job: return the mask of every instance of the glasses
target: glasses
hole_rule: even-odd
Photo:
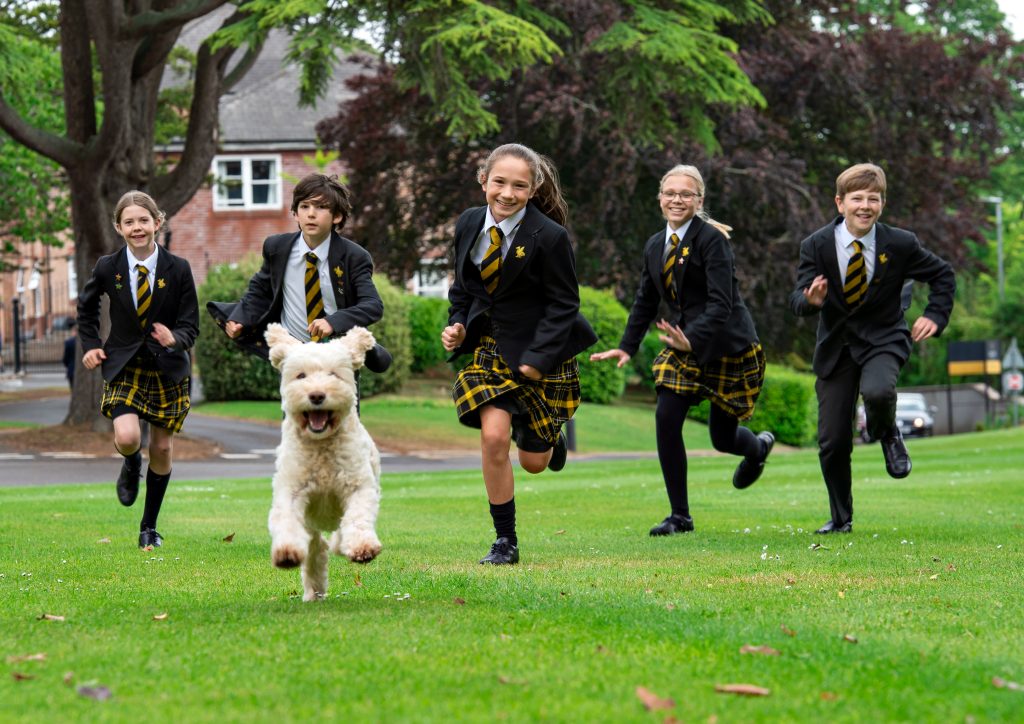
[[[701,194],[696,193],[689,191],[684,191],[680,192],[662,192],[659,194],[662,198],[670,200],[681,200],[689,202],[697,198],[702,198]]]

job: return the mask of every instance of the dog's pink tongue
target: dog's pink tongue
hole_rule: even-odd
[[[318,410],[308,411],[309,428],[317,432],[324,430],[328,424],[329,414],[327,411]]]

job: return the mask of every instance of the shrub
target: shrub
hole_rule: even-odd
[[[651,391],[655,390],[652,366],[656,356],[666,345],[659,338],[660,332],[656,330],[647,332],[635,356],[631,358],[632,369],[639,379],[640,386]]]
[[[591,352],[617,347],[628,317],[628,311],[620,304],[611,291],[580,286],[581,311],[597,333],[598,340],[594,346],[577,355],[580,371],[582,400],[600,403],[609,403],[618,398],[625,389],[627,368],[618,368],[613,361],[589,362]]]
[[[398,391],[409,378],[412,359],[411,337],[409,327],[409,296],[402,292],[384,276],[376,276],[374,282],[384,305],[384,313],[381,320],[371,325],[370,329],[379,343],[388,349],[394,359],[391,367],[384,373],[379,375],[364,369],[360,376],[360,395],[364,398],[377,394]]]
[[[757,402],[753,418],[745,424],[755,431],[771,430],[780,442],[801,447],[815,445],[817,437],[817,406],[814,375],[769,363],[763,387]]]
[[[214,266],[197,292],[200,309],[200,334],[194,347],[205,399],[213,401],[243,399],[279,399],[279,375],[268,362],[237,347],[216,324],[205,308],[208,301],[237,301],[244,295],[250,278],[258,269],[261,263],[260,255],[250,255],[235,263]]]
[[[447,299],[416,296],[411,295],[406,297],[409,304],[409,324],[411,335],[411,371],[418,373],[445,364],[447,354],[440,340],[441,332],[447,324],[449,305]]]

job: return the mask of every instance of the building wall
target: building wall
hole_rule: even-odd
[[[280,208],[274,209],[244,210],[240,209],[214,210],[214,190],[212,186],[201,187],[188,204],[170,219],[169,227],[171,234],[170,251],[190,261],[197,287],[207,278],[210,267],[239,260],[248,254],[259,254],[266,236],[298,229],[289,211],[295,182],[305,175],[318,171],[302,159],[315,153],[314,147],[305,150],[281,151],[270,148],[254,148],[242,153],[218,153],[218,158],[230,156],[278,155],[281,159],[282,177]],[[335,163],[326,169],[327,174],[341,174],[341,164]]]

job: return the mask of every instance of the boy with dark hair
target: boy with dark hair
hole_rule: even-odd
[[[350,191],[334,176],[311,174],[303,178],[294,189],[291,211],[298,224],[298,231],[269,236],[263,244],[263,266],[250,280],[247,292],[239,303],[208,302],[207,309],[227,335],[248,351],[267,359],[268,351],[263,335],[268,323],[282,323],[292,336],[303,341],[316,341],[342,335],[355,326],[367,326],[379,320],[383,313],[383,304],[372,280],[373,262],[367,251],[339,233],[351,212]],[[382,373],[391,365],[391,354],[378,343],[366,356],[365,366],[373,372]]]
[[[912,463],[895,419],[896,385],[899,372],[911,352],[912,344],[940,334],[948,323],[954,302],[955,276],[950,264],[925,249],[913,233],[877,222],[886,201],[886,178],[883,170],[874,164],[858,164],[843,171],[837,179],[835,200],[840,216],[802,241],[796,287],[790,298],[790,307],[796,316],[820,315],[813,364],[817,378],[819,459],[829,496],[831,517],[816,533],[822,534],[851,532],[853,519],[851,458],[855,409],[858,395],[863,395],[868,433],[880,441],[888,474],[896,479],[908,476]],[[929,301],[922,315],[908,331],[902,299],[903,284],[909,279],[929,284]]]

